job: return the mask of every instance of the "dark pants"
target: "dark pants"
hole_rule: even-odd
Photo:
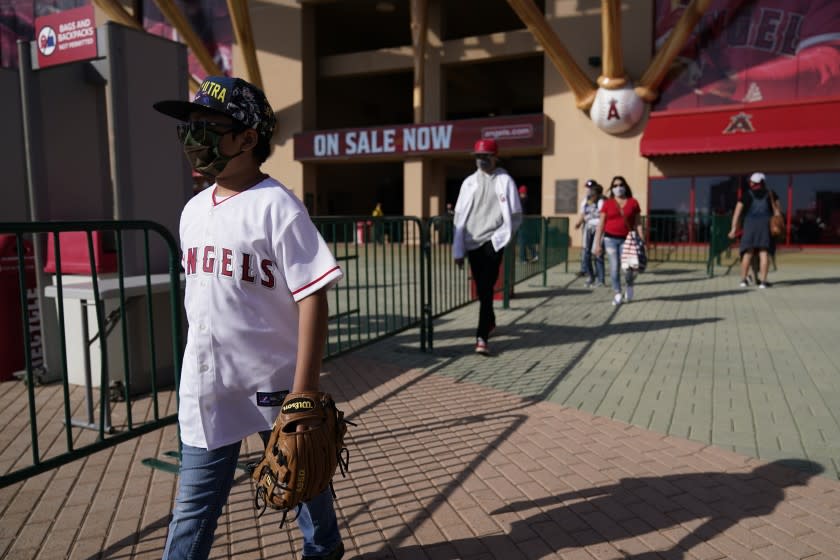
[[[493,296],[494,286],[498,278],[499,270],[503,255],[503,251],[495,251],[491,242],[487,242],[480,247],[467,253],[473,279],[476,284],[476,290],[480,304],[479,321],[476,336],[487,340],[491,329],[495,324],[495,315],[493,309]]]

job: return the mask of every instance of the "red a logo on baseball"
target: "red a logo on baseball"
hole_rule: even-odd
[[[617,107],[617,103],[618,103],[616,99],[610,99],[610,105],[607,116],[607,120],[615,119],[620,120],[621,118]]]

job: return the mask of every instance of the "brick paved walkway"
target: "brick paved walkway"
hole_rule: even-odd
[[[695,270],[671,265],[656,267],[641,278],[635,302],[614,310],[608,290],[592,292],[571,276],[553,270],[548,286],[520,285],[510,310],[497,310],[500,327],[491,342],[495,355],[486,359],[471,352],[476,310],[472,305],[436,321],[434,353],[419,353],[416,332],[410,331],[325,364],[324,385],[359,426],[351,431],[351,476],[336,482],[337,504],[349,558],[380,559],[619,559],[840,559],[840,486],[837,460],[840,455],[840,354],[833,302],[840,279],[836,266],[786,266],[781,258],[775,286],[766,291],[738,289],[736,275],[707,279]],[[11,559],[160,558],[176,477],[144,466],[139,461],[177,447],[172,426],[0,491],[0,556]],[[278,515],[267,514],[255,522],[248,479],[242,472],[222,520],[212,558],[299,558],[296,530],[277,530]],[[10,425],[20,419],[10,412],[20,397],[18,385],[0,384],[0,417]],[[245,458],[257,456],[258,438],[246,440]]]

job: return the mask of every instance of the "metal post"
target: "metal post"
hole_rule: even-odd
[[[43,142],[41,136],[42,126],[40,106],[40,86],[33,78],[33,70],[37,68],[37,58],[33,59],[32,51],[34,42],[18,40],[18,47],[20,89],[27,189],[27,212],[31,221],[35,222],[43,217],[39,194],[42,190],[44,169],[46,168],[42,150]],[[33,235],[32,241],[37,289],[37,298],[41,316],[43,359],[43,371],[39,372],[38,381],[45,381],[49,379],[48,371],[51,355],[48,339],[51,332],[55,332],[53,314],[47,312],[42,287],[48,284],[47,277],[42,268],[45,261],[42,248],[37,235]]]
[[[86,402],[87,414],[88,420],[86,425],[82,424],[83,427],[94,429],[95,425],[93,402],[92,375],[91,374],[90,343],[87,300],[80,300],[81,304],[82,329],[84,352],[83,350],[85,378]]]
[[[431,244],[432,220],[424,220],[419,222],[421,243],[420,244],[421,248],[420,257],[420,275],[421,285],[420,292],[421,296],[420,300],[421,314],[421,351],[427,351],[431,352],[433,343],[431,335],[432,331],[432,322],[431,259]]]
[[[548,243],[547,239],[548,231],[548,218],[543,217],[541,220],[542,224],[541,245],[541,250],[540,254],[544,256],[541,258],[542,278],[542,283],[543,287],[547,286],[548,251]]]
[[[502,262],[503,272],[503,309],[509,309],[510,305],[510,293],[513,285],[513,281],[511,272],[512,266],[515,261],[514,250],[514,243],[509,243],[503,251],[503,258]]]

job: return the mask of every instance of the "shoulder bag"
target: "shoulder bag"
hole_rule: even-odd
[[[778,198],[771,190],[768,194],[770,202],[771,210],[773,214],[770,219],[769,226],[771,237],[777,240],[783,240],[784,238],[786,226],[784,217],[778,206]]]
[[[622,249],[621,264],[621,268],[625,270],[631,269],[642,274],[646,269],[647,261],[646,248],[643,240],[630,224],[621,206],[616,201],[616,204],[628,230],[629,230]]]

